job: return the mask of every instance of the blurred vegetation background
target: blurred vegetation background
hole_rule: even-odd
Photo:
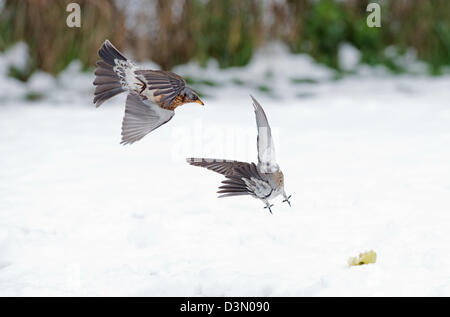
[[[104,39],[109,39],[119,48],[132,53],[137,61],[151,59],[165,69],[193,60],[205,65],[209,58],[215,58],[221,67],[242,66],[249,62],[255,49],[273,40],[283,41],[294,53],[308,53],[319,62],[339,70],[338,59],[338,48],[343,43],[350,43],[360,50],[362,61],[371,65],[383,64],[397,72],[403,71],[385,55],[386,48],[392,46],[401,53],[412,47],[419,59],[426,62],[432,74],[439,74],[445,66],[450,65],[450,5],[448,0],[350,0],[346,1],[330,0],[136,0],[73,0],[69,1],[39,0],[3,0],[0,16],[0,52],[19,41],[25,41],[29,46],[31,60],[26,70],[12,74],[25,81],[36,68],[55,74],[63,70],[73,59],[80,59],[85,69],[92,67],[97,59],[97,51]],[[71,2],[79,3],[82,11],[81,28],[67,28],[66,23],[66,5]],[[382,28],[369,28],[366,23],[367,16],[366,7],[371,1],[381,4]]]

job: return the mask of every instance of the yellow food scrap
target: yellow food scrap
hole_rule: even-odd
[[[348,260],[348,265],[350,266],[354,266],[368,264],[377,262],[376,261],[376,253],[372,250],[370,250],[370,251],[362,253],[360,253],[358,257],[350,257]]]

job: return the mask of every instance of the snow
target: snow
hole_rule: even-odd
[[[338,60],[340,69],[344,70],[345,71],[351,71],[355,70],[360,61],[360,58],[361,54],[358,49],[357,49],[352,45],[348,43],[347,43],[340,45],[338,53]]]
[[[28,88],[31,92],[40,93],[47,95],[51,93],[55,88],[56,84],[54,76],[51,75],[47,73],[41,71],[37,71],[32,74],[27,83]]]
[[[416,74],[422,74],[427,72],[428,66],[423,62],[417,60],[417,52],[413,48],[409,48],[404,54],[399,54],[399,50],[394,46],[390,46],[385,49],[384,55],[389,59],[392,60],[393,64],[394,64],[401,69],[406,69],[409,73]]]
[[[0,55],[0,82],[1,86],[0,93],[0,98],[3,102],[7,102],[11,99],[15,99],[26,94],[26,90],[22,83],[16,79],[7,77],[11,68],[15,68],[23,72],[28,60],[28,53],[27,46],[23,43],[18,43],[7,50]],[[1,2],[0,5],[1,8]]]
[[[119,146],[125,96],[116,97],[97,109],[92,104],[92,74],[80,74],[76,63],[56,79],[55,89],[51,90],[52,80],[41,73],[27,85],[4,78],[0,80],[26,91],[33,87],[49,91],[45,98],[34,102],[26,101],[17,94],[3,91],[9,97],[0,108],[0,230],[0,296],[100,296],[382,296],[400,295],[450,296],[450,172],[449,77],[393,76],[369,67],[341,80],[331,80],[334,72],[318,65],[306,56],[288,56],[275,48],[275,52],[257,55],[248,67],[220,71],[213,65],[201,70],[193,64],[178,67],[176,71],[183,75],[191,74],[225,83],[236,75],[249,84],[203,87],[206,105],[188,104],[179,109],[172,120],[132,146]],[[292,194],[292,208],[276,198],[271,216],[260,201],[247,197],[217,199],[216,191],[223,177],[210,171],[188,165],[184,158],[201,156],[256,161],[256,127],[249,93],[256,97],[265,109],[273,130],[278,162],[285,174],[287,194]],[[372,249],[377,253],[377,263],[358,267],[347,267],[347,258]],[[265,82],[276,88],[269,94],[255,88]],[[291,76],[313,78],[314,82],[294,83]],[[268,70],[274,74],[264,77]]]
[[[220,69],[218,63],[211,59],[206,68],[202,68],[196,63],[192,62],[188,64],[175,67],[175,72],[194,79],[212,82],[214,85],[200,83],[200,87],[205,89],[207,95],[223,98],[228,98],[230,93],[239,94],[241,98],[248,97],[249,89],[263,91],[274,97],[294,97],[298,94],[304,94],[303,90],[311,85],[300,85],[304,82],[314,82],[329,81],[336,75],[335,71],[317,63],[309,56],[305,54],[290,54],[287,48],[279,43],[275,42],[257,51],[249,63],[246,67],[232,67],[225,69]],[[229,89],[223,89],[225,85]]]
[[[3,54],[4,58],[3,59],[5,60],[7,65],[10,66],[17,68],[19,70],[24,71],[28,63],[29,56],[28,53],[28,48],[26,44],[22,42],[19,42],[11,47]],[[2,66],[2,71],[3,73],[4,69]]]

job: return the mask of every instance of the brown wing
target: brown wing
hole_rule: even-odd
[[[235,175],[235,169],[248,165],[250,164],[248,163],[230,160],[215,159],[195,158],[188,158],[187,161],[190,165],[203,167],[223,175],[226,176],[230,176]]]
[[[162,95],[160,102],[165,106],[163,107],[168,107],[173,101],[184,89],[186,84],[184,79],[180,76],[174,73],[166,71],[158,70],[136,70],[135,74],[143,76],[147,84],[147,88],[150,90],[157,90],[154,94],[155,96]]]

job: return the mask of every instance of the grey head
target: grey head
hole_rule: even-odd
[[[194,90],[187,86],[186,86],[183,91],[182,93],[183,97],[183,101],[186,103],[198,103],[202,105],[204,105],[204,104],[200,99],[198,93],[194,91]]]

